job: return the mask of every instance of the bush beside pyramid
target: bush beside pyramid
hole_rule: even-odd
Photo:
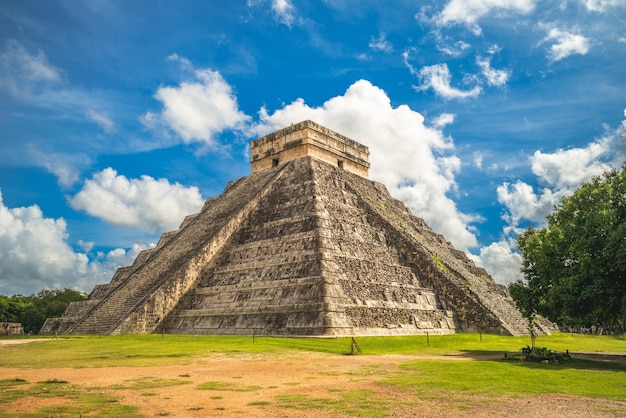
[[[368,148],[310,121],[305,121],[252,142],[252,174],[230,183],[221,195],[208,199],[200,213],[188,216],[177,231],[165,233],[155,248],[141,252],[132,266],[119,268],[109,284],[96,286],[86,301],[71,304],[61,318],[48,319],[42,333],[90,334],[153,333],[332,336],[337,335],[397,335],[481,332],[516,335],[528,334],[527,323],[514,305],[505,287],[496,284],[484,269],[479,268],[390,195],[382,184],[367,180]]]

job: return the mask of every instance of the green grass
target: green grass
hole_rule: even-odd
[[[383,384],[418,395],[420,399],[443,398],[452,401],[452,407],[464,408],[467,403],[463,399],[478,395],[489,401],[504,396],[528,396],[549,393],[603,398],[626,402],[626,366],[578,360],[559,365],[534,364],[502,359],[504,352],[515,353],[531,342],[528,337],[507,337],[484,334],[442,335],[393,337],[356,337],[363,355],[470,355],[480,361],[441,361],[418,359],[402,364],[400,373],[383,369],[374,364],[353,372],[355,379],[368,380],[373,375]],[[232,336],[126,335],[122,336],[88,336],[52,338],[20,345],[0,346],[1,374],[5,368],[128,367],[180,365],[203,361],[204,356],[215,354],[245,360],[251,355],[261,359],[263,355],[277,355],[314,352],[344,357],[350,363],[351,338],[276,338]],[[2,404],[28,397],[62,400],[59,404],[48,406],[25,416],[83,416],[138,416],[137,408],[121,404],[116,397],[104,394],[101,388],[84,388],[56,379],[32,383],[19,379],[19,371],[12,371],[13,379],[0,380],[0,418],[9,416],[2,412]],[[329,390],[327,397],[314,397],[297,393],[278,397],[271,404],[286,409],[322,409],[333,413],[357,416],[385,416],[395,401],[366,390]],[[537,339],[536,344],[558,351],[612,353],[626,354],[626,341],[623,337],[558,334]],[[155,396],[149,389],[189,384],[188,375],[180,375],[181,379],[160,379],[149,377],[121,382],[105,389],[148,390],[143,396]],[[261,386],[245,386],[240,376],[232,376],[234,382],[208,381],[188,390],[217,391],[214,400],[223,399],[220,392],[263,391]],[[496,354],[500,360],[487,360],[486,354]],[[320,370],[317,374],[333,375],[338,372]],[[296,382],[287,382],[286,386],[296,386]]]
[[[262,387],[257,385],[246,386],[236,385],[231,383],[218,381],[208,381],[210,382],[205,382],[198,385],[197,389],[201,390],[222,391],[248,392],[256,391],[262,389]]]
[[[205,382],[199,385],[198,384],[198,389],[201,390],[226,391],[228,391],[233,390],[234,386],[232,383],[223,382],[219,381],[208,381],[210,382]]]
[[[159,335],[124,335],[120,336],[93,336],[54,338],[25,344],[0,347],[3,367],[53,368],[60,367],[154,366],[161,365],[189,364],[199,357],[213,353],[228,354],[232,356],[252,354],[277,354],[309,351],[313,352],[345,355],[350,353],[350,338],[288,338],[254,337],[230,336],[202,336],[166,335],[164,339]],[[364,355],[403,354],[425,354],[440,355],[466,353],[514,352],[530,343],[529,337],[506,337],[484,334],[455,334],[445,335],[385,337],[357,337],[358,343]],[[563,334],[537,338],[536,344],[558,350],[626,353],[626,340],[624,336],[617,337]]]
[[[104,394],[97,390],[87,390],[77,385],[68,384],[60,381],[47,381],[31,385],[20,379],[15,379],[13,384],[7,380],[0,381],[3,389],[0,393],[0,405],[24,398],[55,399],[60,399],[62,403],[42,407],[32,413],[18,415],[24,417],[75,416],[82,414],[95,417],[117,417],[122,416],[132,418],[140,416],[136,407],[120,404],[116,398]],[[0,409],[0,417],[15,417],[15,414],[6,414]]]
[[[419,354],[442,355],[468,353],[473,354],[506,352],[516,352],[530,343],[530,337],[506,337],[488,334],[454,334],[450,335],[409,336],[395,337],[374,337],[356,338],[363,354]],[[541,336],[536,339],[536,346],[545,346],[555,350],[564,351],[568,349],[574,352],[578,351],[595,352],[616,352],[626,354],[626,337],[622,336],[617,337],[603,336],[562,334],[557,334],[550,336]]]
[[[24,385],[28,383],[26,380],[19,378],[15,378],[13,379],[6,379],[0,380],[0,391],[20,385]]]
[[[621,401],[626,401],[626,367],[588,361],[576,360],[563,364],[551,365],[505,360],[479,361],[443,361],[421,360],[407,363],[401,366],[404,372],[386,376],[384,383],[413,391],[423,396],[438,396],[443,393],[447,396],[452,393],[472,395],[483,395],[496,397],[503,396],[515,397],[549,393],[603,398]]]
[[[121,384],[109,386],[108,388],[118,390],[137,390],[150,389],[175,386],[188,384],[191,382],[187,381],[178,379],[160,379],[148,377],[141,377],[143,378],[128,380],[121,383]]]

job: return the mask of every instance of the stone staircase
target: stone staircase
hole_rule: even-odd
[[[316,226],[318,222],[314,186],[306,161],[297,160],[290,163],[284,176],[272,185],[272,189],[249,216],[220,255],[213,268],[198,281],[197,286],[184,297],[165,323],[165,329],[172,332],[224,334],[262,334],[314,335],[323,333],[324,325],[322,320],[327,308],[324,298],[325,280],[321,273],[321,254],[319,250]]]
[[[199,249],[213,240],[222,241],[215,243],[217,246],[228,238],[220,236],[226,224],[251,201],[251,197],[260,194],[272,180],[277,177],[280,171],[258,173],[217,198],[212,200],[210,205],[206,206],[204,211],[185,220],[178,231],[164,235],[155,249],[142,252],[131,268],[124,269],[112,279],[111,285],[115,286],[65,332],[75,334],[114,333],[121,324],[166,281],[187,263],[190,256],[197,253]],[[155,329],[162,318],[157,311],[147,317],[143,327],[150,330]]]

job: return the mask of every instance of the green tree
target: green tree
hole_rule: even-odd
[[[547,218],[547,226],[540,229],[530,227],[516,239],[523,256],[523,280],[513,283],[509,287],[510,292],[523,314],[530,319],[537,313],[563,325],[595,326],[625,331],[626,323],[626,162],[620,170],[613,170],[593,179],[579,188],[574,194],[564,199]]]
[[[83,300],[87,298],[87,294],[68,288],[64,289],[44,290],[30,296],[16,295],[9,297],[0,295],[0,322],[14,322],[21,323],[25,332],[29,332],[38,333],[47,318],[60,317],[71,302]]]

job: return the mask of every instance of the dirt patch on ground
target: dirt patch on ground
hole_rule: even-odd
[[[37,339],[34,338],[30,339],[0,339],[0,346],[5,345],[12,345],[23,344],[38,341],[48,341],[45,339]]]
[[[359,416],[359,413],[319,406],[341,401],[344,394],[351,394],[355,396],[351,402],[375,405],[378,399],[384,403],[382,410],[369,416],[384,415],[395,417],[526,417],[531,416],[554,417],[607,417],[626,416],[626,402],[621,402],[561,395],[545,395],[526,398],[499,398],[463,395],[452,397],[448,395],[419,398],[416,394],[379,383],[388,372],[400,372],[398,366],[403,363],[425,357],[405,356],[341,356],[312,353],[289,355],[241,355],[237,356],[211,355],[195,360],[193,364],[155,367],[126,367],[30,369],[0,369],[3,379],[20,378],[32,383],[57,379],[79,385],[85,390],[91,390],[113,396],[122,404],[135,406],[146,416],[205,417],[209,416],[284,417],[328,417]],[[7,404],[0,404],[0,409],[11,414],[29,413],[58,400],[51,399],[22,398]],[[471,361],[469,357],[445,356],[445,360]],[[158,387],[147,387],[152,382]]]

